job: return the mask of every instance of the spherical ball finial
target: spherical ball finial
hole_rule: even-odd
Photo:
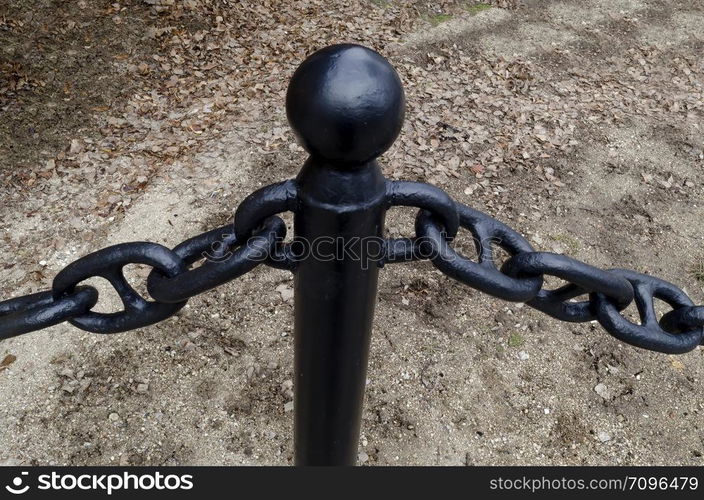
[[[403,123],[405,103],[403,89],[399,76],[389,62],[378,53],[368,48],[352,44],[341,44],[327,47],[312,54],[296,70],[289,84],[286,99],[286,109],[289,122],[302,145],[313,156],[336,164],[359,165],[378,157],[391,146],[400,132]]]

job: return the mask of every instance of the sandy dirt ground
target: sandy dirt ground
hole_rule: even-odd
[[[522,232],[537,249],[567,254],[600,267],[629,267],[677,283],[698,303],[704,302],[704,151],[704,3],[700,0],[599,0],[499,2],[305,1],[218,2],[191,0],[0,2],[0,279],[3,299],[48,288],[54,275],[69,262],[93,250],[125,241],[154,241],[169,246],[230,220],[237,203],[257,187],[294,176],[305,157],[287,128],[283,102],[288,77],[307,54],[330,43],[357,42],[381,51],[399,71],[408,97],[407,118],[400,139],[381,160],[386,176],[435,183],[460,201],[488,213]],[[675,358],[622,345],[594,324],[563,324],[527,307],[492,299],[446,278],[427,263],[386,266],[382,271],[358,458],[364,465],[704,464],[704,348]],[[240,279],[191,300],[178,315],[156,326],[103,337],[63,325],[0,342],[0,422],[0,459],[4,464],[63,465],[289,464],[292,460],[292,330],[291,275],[261,266]],[[388,216],[388,235],[411,235],[413,211],[395,208]],[[100,311],[117,311],[118,300],[99,279]],[[129,278],[140,287],[149,269],[130,265]]]

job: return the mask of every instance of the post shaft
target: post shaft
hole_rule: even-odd
[[[294,221],[295,237],[304,252],[297,269],[295,279],[295,461],[297,465],[353,465],[356,460],[373,316],[376,300],[379,253],[376,246],[382,234],[385,211],[384,200],[384,179],[375,160],[354,170],[338,170],[309,160],[298,177],[300,205]]]

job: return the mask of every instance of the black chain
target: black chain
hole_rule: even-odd
[[[150,325],[164,320],[178,312],[191,297],[232,280],[266,262],[278,267],[289,268],[291,264],[285,260],[272,258],[286,233],[285,223],[273,214],[289,209],[295,209],[297,199],[295,185],[291,180],[262,188],[245,199],[236,212],[234,224],[209,231],[184,241],[172,250],[155,243],[140,242],[117,244],[87,255],[68,265],[54,278],[51,292],[42,292],[0,302],[0,338],[7,338],[48,327],[66,321],[81,329],[96,333],[118,333]],[[106,278],[117,292],[125,309],[114,313],[99,313],[91,311],[98,299],[98,292],[94,287],[77,287],[80,282],[95,277]],[[144,298],[130,286],[123,274],[123,268],[130,264],[143,264],[153,267],[147,281],[147,289],[153,301]],[[200,266],[192,268],[199,261],[204,261]]]
[[[32,294],[0,302],[0,337],[5,338],[15,336],[45,328],[67,321],[75,317],[88,313],[98,300],[98,291],[92,287],[76,287],[74,291],[58,299],[54,298],[52,292],[48,291]]]
[[[557,319],[570,322],[584,322],[597,320],[607,332],[626,343],[650,350],[674,354],[688,352],[704,344],[704,306],[696,306],[684,292],[673,284],[648,275],[626,270],[614,269],[605,271],[563,255],[546,252],[536,252],[521,235],[499,221],[459,203],[453,202],[459,217],[461,227],[471,232],[478,257],[476,262],[460,255],[451,246],[452,239],[443,233],[443,221],[447,219],[448,206],[440,214],[423,205],[416,218],[416,238],[389,239],[386,262],[395,262],[429,258],[435,267],[447,275],[467,285],[504,300],[523,302]],[[566,280],[567,284],[554,290],[543,290],[543,278],[546,274]],[[636,325],[619,313],[635,300],[641,323]],[[665,301],[673,308],[658,321],[653,302],[655,298]],[[498,269],[494,259],[494,246],[502,247],[511,257]],[[586,294],[589,300],[575,302],[570,300]]]
[[[442,190],[423,183],[387,181],[386,206],[408,206],[421,208],[416,216],[416,237],[386,239],[380,264],[428,259],[443,273],[467,285],[504,300],[522,302],[557,319],[572,322],[598,321],[610,334],[624,342],[646,349],[675,354],[689,351],[704,343],[704,306],[696,306],[684,292],[672,284],[651,276],[627,270],[602,270],[563,255],[536,251],[519,233],[487,215],[454,201]],[[262,264],[295,271],[296,264],[291,244],[283,244],[286,226],[276,213],[298,210],[297,182],[290,180],[262,188],[246,198],[237,209],[234,224],[209,231],[184,241],[172,250],[154,243],[138,242],[115,245],[88,255],[69,265],[55,277],[51,291],[37,293],[0,302],[0,338],[8,338],[68,321],[79,328],[98,333],[116,333],[149,325],[168,318],[180,310],[191,297],[232,280]],[[90,311],[98,301],[98,292],[93,287],[77,285],[92,276],[108,279],[120,296],[125,310],[109,314]],[[147,280],[147,288],[154,301],[145,300],[127,283],[122,269],[129,264],[143,264],[154,267]],[[459,254],[452,245],[460,227],[471,231],[477,255],[476,262]],[[635,301],[641,324],[632,323],[619,313]],[[543,278],[547,275],[563,279],[567,284],[554,290],[543,289]],[[658,321],[653,304],[655,298],[665,301],[673,308]],[[495,247],[500,247],[510,256],[499,269],[494,259]],[[584,295],[589,299],[576,302],[571,300]]]

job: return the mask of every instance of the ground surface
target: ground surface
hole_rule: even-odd
[[[0,2],[0,275],[3,298],[47,288],[61,267],[89,251],[124,241],[149,240],[172,246],[189,236],[227,221],[240,199],[259,186],[294,176],[305,156],[287,129],[282,100],[289,76],[305,55],[331,42],[359,42],[381,51],[398,69],[407,92],[407,120],[400,139],[381,160],[388,177],[428,181],[523,232],[538,249],[563,252],[601,267],[630,267],[680,284],[698,304],[704,301],[702,277],[704,130],[704,3],[700,0],[607,0],[496,2],[489,8],[456,2],[310,1],[219,2],[200,0]],[[595,325],[562,324],[527,308],[492,299],[447,279],[427,264],[388,266],[382,273],[359,458],[368,464],[704,464],[704,349],[676,357],[642,351],[617,342]],[[0,373],[0,459],[9,464],[283,464],[291,462],[292,311],[287,273],[261,267],[233,283],[194,299],[178,316],[153,327],[114,336],[95,336],[66,325],[0,342],[0,355],[9,363]],[[396,209],[389,215],[389,234],[411,234],[412,212]],[[115,296],[105,293],[99,310],[116,310]],[[138,283],[148,271],[135,266],[131,274]]]

